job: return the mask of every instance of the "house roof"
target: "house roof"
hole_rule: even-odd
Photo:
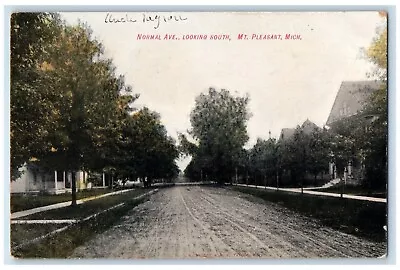
[[[319,127],[314,123],[308,119],[301,125],[301,129],[302,129],[304,133],[309,134],[313,132],[314,130],[319,129],[321,128]]]
[[[287,139],[294,135],[295,132],[295,128],[284,128],[281,130],[280,139],[283,140]]]
[[[317,125],[308,119],[299,127],[303,130],[304,133],[308,134],[312,133],[315,129],[321,129]],[[288,139],[293,136],[296,130],[296,128],[283,128],[281,131],[280,137],[278,137],[282,140],[284,140]]]
[[[377,90],[381,87],[381,81],[343,81],[339,89],[331,110],[331,111],[326,123],[328,126],[333,123],[344,118],[357,114],[361,110],[365,104],[371,93]]]

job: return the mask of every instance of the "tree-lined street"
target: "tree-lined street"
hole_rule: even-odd
[[[131,44],[123,62],[120,57],[128,50],[117,47],[107,50],[88,23],[69,24],[57,13],[20,13],[11,14],[10,101],[10,181],[18,190],[11,201],[21,212],[13,214],[12,236],[18,244],[17,256],[44,257],[51,247],[51,257],[148,259],[177,258],[378,258],[387,252],[388,117],[387,94],[387,13],[370,14],[382,20],[362,57],[374,67],[367,81],[349,82],[332,71],[325,73],[331,67],[324,62],[333,52],[327,52],[323,44],[315,59],[308,46],[318,45],[304,39],[281,41],[293,53],[263,62],[260,54],[277,55],[281,48],[272,43],[257,50],[244,47],[207,67],[216,71],[211,77],[203,76],[198,66],[188,73],[187,63],[200,63],[201,57],[179,61],[168,54],[178,47],[182,49],[182,55],[196,55],[209,50],[192,44],[206,44],[204,40],[192,40],[190,44],[174,40],[179,46],[166,45],[165,50],[155,49],[153,41],[144,39]],[[320,113],[322,109],[307,110],[318,106],[321,100],[310,98],[305,107],[298,106],[309,114],[299,123],[293,125],[289,100],[300,100],[297,92],[316,96],[315,87],[327,92],[342,79],[328,119],[322,126],[308,119]],[[261,107],[273,108],[257,124],[262,132],[253,133],[250,122]],[[186,107],[187,123],[178,125],[169,118],[179,106]],[[334,14],[353,26],[359,18],[353,14]],[[142,102],[141,95],[148,98],[153,91],[163,98],[162,102]],[[358,45],[355,41],[338,49],[347,62],[349,48]],[[343,195],[351,179],[353,190],[361,196]],[[71,200],[66,203],[65,194],[57,198],[60,184],[63,192],[71,192]],[[228,46],[215,46],[214,58],[220,56]],[[295,62],[307,55],[310,66]],[[308,42],[299,52],[293,42]],[[324,26],[325,18],[315,13],[315,20]],[[244,45],[245,39],[234,42],[230,39],[218,41]],[[146,23],[161,18],[157,16],[144,16]],[[260,92],[266,93],[261,101],[251,99]],[[177,165],[183,158],[189,162],[185,168]],[[32,200],[25,197],[37,195],[36,210]],[[70,224],[58,232],[58,223]],[[86,189],[95,195],[76,194]],[[190,19],[179,20],[181,28]],[[120,68],[129,62],[130,71]],[[292,65],[305,67],[290,71]],[[158,82],[166,73],[171,77]],[[269,64],[278,66],[267,72]],[[110,21],[98,29],[110,27]],[[326,76],[320,82],[319,71]],[[140,90],[136,86],[136,81],[141,81]],[[274,80],[275,90],[268,82]],[[188,95],[193,103],[188,107]],[[140,47],[145,41],[149,47]],[[260,76],[249,79],[253,73]],[[208,55],[201,60],[213,59]],[[277,135],[277,125],[282,132]],[[299,73],[309,69],[310,73]]]
[[[71,258],[106,258],[125,259],[144,258],[149,259],[178,258],[315,258],[378,257],[383,255],[386,251],[385,243],[374,243],[361,238],[340,232],[324,226],[314,220],[275,204],[262,202],[254,197],[250,202],[244,194],[225,189],[219,188],[193,186],[191,187],[176,187],[160,190],[146,202],[133,209],[124,216],[122,220],[105,232],[75,250]]]

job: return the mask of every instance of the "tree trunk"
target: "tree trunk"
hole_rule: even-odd
[[[71,201],[71,206],[76,206],[77,202],[76,203],[77,198],[76,189],[76,172],[73,171],[71,177],[71,196],[72,194]]]

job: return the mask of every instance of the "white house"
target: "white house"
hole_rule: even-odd
[[[54,194],[58,194],[72,191],[71,190],[72,172],[58,171],[50,172],[41,170],[38,166],[31,164],[27,164],[20,169],[21,173],[20,177],[14,181],[11,181],[10,189],[11,193],[25,193],[46,192]],[[76,182],[76,186],[77,190],[89,189],[94,187],[93,183],[88,180],[88,172],[78,171],[75,176]],[[104,173],[102,176],[102,187],[106,187],[106,177]]]

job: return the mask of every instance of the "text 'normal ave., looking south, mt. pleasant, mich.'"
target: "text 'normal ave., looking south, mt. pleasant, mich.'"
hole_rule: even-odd
[[[140,33],[136,35],[136,40],[219,40],[232,41],[231,34],[168,34],[170,33],[162,34],[148,34]],[[260,40],[258,41],[267,40],[302,40],[302,34],[247,34],[241,33],[234,35],[237,40]]]
[[[232,39],[239,40],[253,40],[257,41],[274,40],[280,41],[281,40],[302,40],[302,35],[298,33],[237,33],[233,34],[229,33],[183,33],[147,33],[145,32],[136,34],[136,40],[214,40],[231,41]],[[179,25],[188,23],[189,20],[186,14],[185,15],[173,13],[122,13],[124,14],[116,13],[107,13],[103,21],[107,24],[112,24],[116,25],[121,24],[133,24],[131,25],[140,24],[149,25],[151,29],[159,31],[163,25],[169,25],[174,24]]]

